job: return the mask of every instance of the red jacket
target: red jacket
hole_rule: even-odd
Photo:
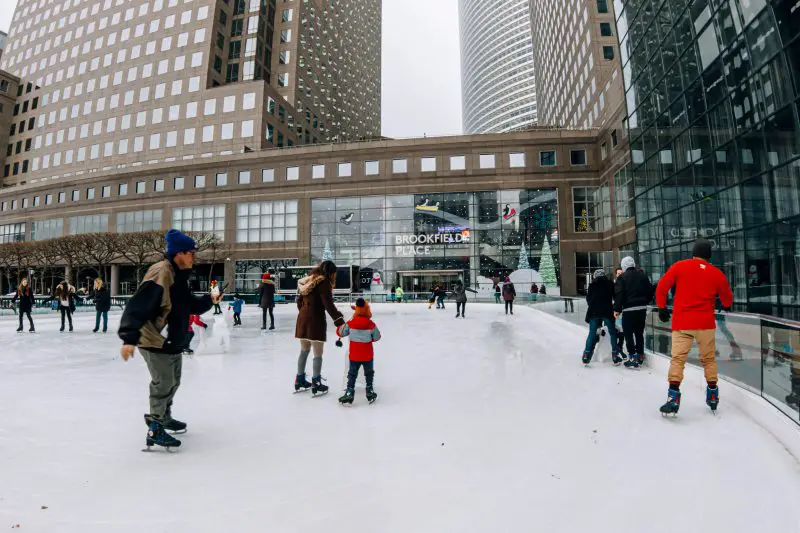
[[[380,339],[381,335],[377,326],[367,316],[354,316],[349,322],[337,328],[337,334],[341,337],[350,336],[350,340],[349,357],[350,361],[365,362],[373,361],[374,353],[372,344]]]
[[[672,330],[705,330],[716,329],[715,314],[715,307],[717,296],[725,309],[733,305],[733,295],[726,277],[720,270],[704,260],[695,258],[676,262],[659,281],[656,291],[656,303],[659,308],[666,308],[669,290],[675,288],[673,304]]]
[[[202,321],[199,316],[200,315],[190,315],[188,329],[189,332],[193,331],[192,326],[192,325],[196,325],[200,327],[206,328],[207,324]]]

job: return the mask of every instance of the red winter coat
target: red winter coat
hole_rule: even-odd
[[[366,316],[354,316],[349,322],[337,328],[337,334],[341,337],[350,336],[350,340],[349,357],[350,361],[365,362],[372,361],[374,356],[373,343],[378,341],[381,337],[380,331],[374,322]]]
[[[673,303],[672,330],[707,330],[716,329],[715,312],[716,300],[718,296],[724,308],[729,308],[733,303],[733,295],[726,277],[720,270],[704,260],[695,258],[676,262],[659,281],[656,291],[656,303],[659,308],[666,308],[669,290],[675,288]]]
[[[190,315],[189,322],[188,330],[189,332],[193,331],[192,326],[192,325],[196,325],[200,327],[206,328],[207,324],[202,321],[199,315]]]

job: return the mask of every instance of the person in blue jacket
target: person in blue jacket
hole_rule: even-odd
[[[241,314],[244,302],[239,293],[235,293],[233,301],[229,306],[228,309],[233,309],[234,326],[241,326]]]

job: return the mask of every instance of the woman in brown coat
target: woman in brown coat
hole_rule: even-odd
[[[336,274],[336,265],[331,261],[324,261],[313,269],[309,275],[298,281],[297,305],[299,312],[296,324],[295,337],[300,340],[300,352],[298,360],[298,367],[294,390],[307,390],[310,386],[313,394],[328,392],[328,386],[321,383],[321,377],[322,357],[327,330],[326,311],[337,327],[345,323],[343,316],[334,305],[333,296]],[[307,357],[313,349],[313,371],[311,384],[305,378]]]

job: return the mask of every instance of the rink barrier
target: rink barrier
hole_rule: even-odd
[[[716,338],[717,360],[720,378],[727,382],[758,395],[800,426],[800,411],[796,402],[800,393],[800,323],[771,316],[747,313],[717,312],[716,316],[717,330]],[[588,328],[585,319],[587,305],[585,299],[551,297],[546,301],[529,302],[530,307],[583,327]],[[663,323],[659,320],[656,308],[650,308],[647,319],[645,333],[645,345],[647,353],[669,359],[671,355],[671,322]],[[699,354],[695,343],[689,355],[688,364],[701,368]]]

